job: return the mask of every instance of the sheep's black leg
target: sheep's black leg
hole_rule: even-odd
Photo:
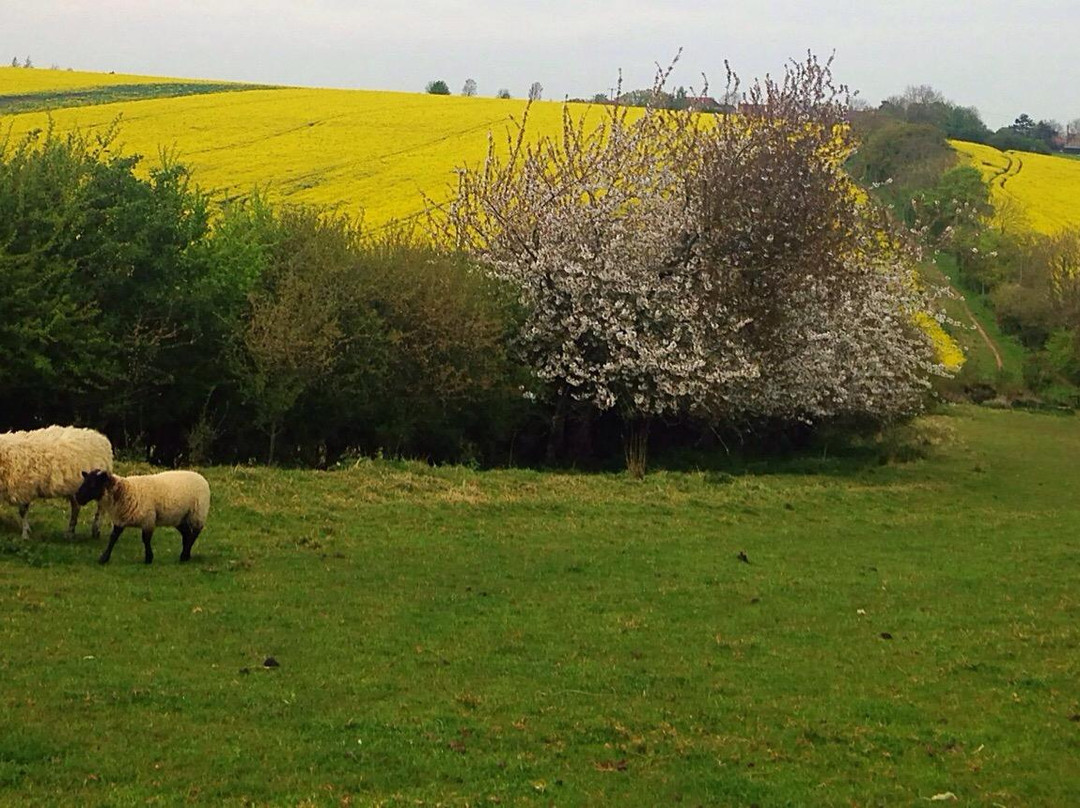
[[[18,510],[21,521],[22,539],[25,540],[29,538],[30,532],[29,522],[27,516],[30,505],[29,503],[21,503]]]
[[[153,528],[147,529],[144,528],[142,532],[142,536],[145,552],[145,557],[144,559],[146,564],[151,564],[153,560],[153,554],[151,546],[151,541],[154,530]]]
[[[99,501],[96,506],[95,513],[92,524],[92,538],[96,541],[100,536],[101,503]]]
[[[113,529],[108,545],[106,549],[99,558],[99,563],[104,564],[109,562],[113,549],[120,535],[124,529],[121,525],[116,525]]]
[[[178,528],[182,536],[182,550],[179,561],[184,562],[190,560],[191,550],[195,541],[198,538],[201,528],[193,528],[190,523],[184,522]]]
[[[70,499],[70,506],[71,510],[68,528],[68,537],[74,541],[80,506],[73,496]]]

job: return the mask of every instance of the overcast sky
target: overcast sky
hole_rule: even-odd
[[[1065,122],[1080,117],[1080,0],[881,0],[805,2],[790,0],[644,2],[640,0],[556,0],[536,4],[513,0],[415,0],[393,3],[329,0],[0,0],[0,60],[30,57],[36,66],[328,87],[421,91],[429,80],[442,77],[456,93],[467,78],[474,78],[480,95],[493,95],[502,87],[521,98],[534,80],[544,85],[544,98],[559,99],[608,91],[622,69],[626,89],[650,85],[655,62],[667,62],[681,46],[684,55],[671,83],[700,86],[703,71],[717,90],[722,84],[725,57],[744,79],[781,71],[785,61],[811,51],[823,57],[835,52],[834,75],[873,104],[914,84],[930,84],[956,103],[977,107],[991,129],[1008,124],[1021,112]]]

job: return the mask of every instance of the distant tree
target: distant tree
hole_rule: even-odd
[[[922,85],[909,85],[902,94],[887,98],[885,103],[904,109],[919,105],[925,106],[933,104],[943,104],[947,102],[943,94],[931,86],[924,84]]]
[[[33,64],[29,55],[25,59],[22,65],[23,68],[32,68]]]
[[[1039,140],[1052,150],[1058,150],[1062,144],[1063,132],[1063,127],[1057,121],[1041,119],[1035,126],[1032,135],[1035,139]]]
[[[908,86],[903,94],[889,97],[880,106],[880,111],[911,124],[928,124],[941,130],[949,138],[985,143],[991,134],[974,107],[962,107],[946,99],[944,95],[929,85]]]
[[[461,93],[462,96],[471,97],[475,96],[477,92],[477,85],[475,80],[471,78],[467,78],[464,83]]]
[[[425,90],[428,94],[445,95],[450,95],[451,92],[447,83],[443,80],[439,79],[440,80],[433,80],[427,84]]]
[[[19,62],[18,57],[13,57],[10,66],[15,68],[19,67]]]
[[[653,88],[628,90],[620,94],[617,99],[618,103],[625,106],[662,108],[666,108],[670,106],[669,102],[671,97],[668,93]]]
[[[595,93],[591,98],[591,102],[598,104],[604,104],[609,103],[609,99],[607,93]]]
[[[543,88],[542,83],[534,81],[530,86],[528,93],[528,99],[531,101],[539,100],[542,98]]]
[[[1066,136],[1069,138],[1075,138],[1080,137],[1080,118],[1076,118],[1069,122],[1066,127]]]
[[[496,94],[496,98],[503,99],[509,99],[511,96],[509,90],[502,87]]]
[[[1025,137],[1033,137],[1035,131],[1036,123],[1027,113],[1023,113],[1016,118],[1014,122],[1009,128],[1018,134]]]
[[[981,118],[976,107],[962,107],[949,104],[941,126],[948,138],[976,142],[984,142],[990,136],[990,131]]]
[[[1015,150],[1039,153],[1049,153],[1049,148],[1043,142],[1033,137],[1022,134],[1016,130],[1015,126],[1003,127],[989,137],[986,142],[990,145],[1003,151],[1008,150]]]

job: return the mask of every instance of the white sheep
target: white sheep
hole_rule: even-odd
[[[75,496],[80,505],[96,499],[113,521],[113,530],[107,547],[98,560],[103,564],[108,563],[117,540],[126,527],[141,527],[145,553],[145,564],[153,563],[151,539],[156,526],[176,527],[182,536],[181,562],[189,561],[192,547],[205,524],[210,504],[210,486],[202,475],[191,471],[168,471],[150,475],[122,477],[102,468],[82,473],[83,481]]]
[[[76,427],[50,426],[35,430],[0,433],[0,499],[18,506],[23,539],[28,539],[30,532],[28,513],[30,505],[35,499],[63,497],[69,500],[71,508],[68,536],[74,538],[80,507],[74,496],[82,483],[81,472],[93,468],[112,470],[113,454],[109,439],[97,431]],[[100,505],[93,520],[92,533],[95,539],[99,536]]]

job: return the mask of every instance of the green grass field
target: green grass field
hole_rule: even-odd
[[[161,82],[155,83],[120,84],[82,88],[52,88],[29,92],[0,94],[0,114],[10,115],[36,111],[47,111],[56,109],[162,98],[175,98],[185,96],[267,89],[275,89],[268,85],[198,82]]]
[[[625,476],[472,470],[380,461],[332,472],[213,467],[214,508],[190,565],[179,565],[176,531],[158,531],[155,564],[145,567],[137,534],[126,533],[107,568],[95,563],[102,543],[63,540],[64,505],[41,503],[30,512],[37,535],[28,545],[19,540],[14,508],[4,508],[0,533],[0,805],[511,805],[921,805],[950,791],[963,805],[1074,806],[1080,791],[1080,422],[1075,418],[962,407],[928,418],[914,431],[927,456],[903,464],[835,454],[758,466],[751,472],[655,472],[639,483]]]
[[[942,307],[952,322],[945,327],[947,332],[957,343],[965,355],[965,364],[955,378],[941,381],[938,385],[945,389],[963,388],[973,384],[987,385],[1007,392],[1023,389],[1023,368],[1026,350],[1016,337],[1001,331],[988,297],[963,287],[955,260],[947,254],[940,254],[934,264],[923,265],[921,272],[927,283],[934,287],[951,287],[957,295],[953,298],[941,298]],[[976,320],[1001,357],[1002,367],[998,369],[995,355],[987,343],[974,327],[972,317]]]

